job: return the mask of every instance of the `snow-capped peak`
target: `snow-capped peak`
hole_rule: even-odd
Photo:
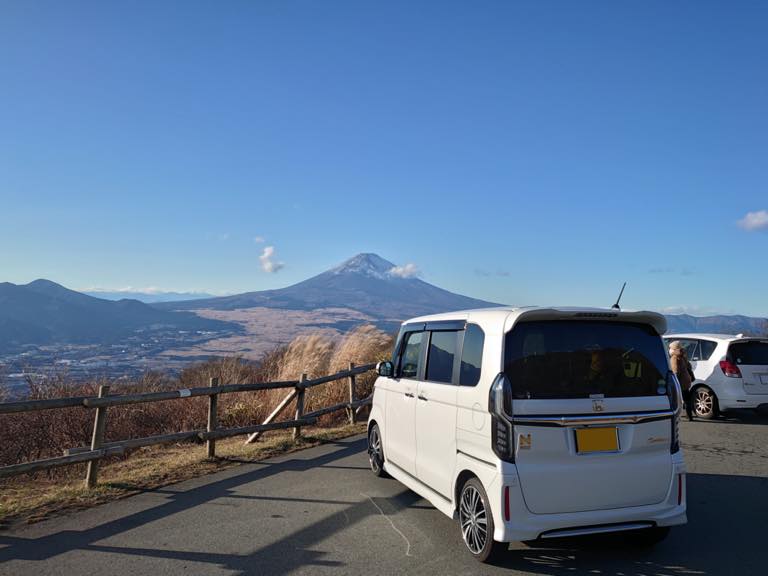
[[[368,276],[381,279],[386,279],[391,277],[391,271],[396,268],[395,264],[388,261],[373,253],[361,253],[347,260],[335,268],[330,271],[335,274],[355,274]]]

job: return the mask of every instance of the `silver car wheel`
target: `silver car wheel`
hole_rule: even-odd
[[[704,417],[711,415],[714,409],[714,399],[711,392],[705,388],[698,388],[695,393],[694,406],[694,411],[697,416]]]
[[[488,538],[487,527],[487,514],[482,496],[476,488],[471,485],[467,485],[462,491],[459,514],[462,534],[465,543],[472,553],[477,555],[481,553],[485,546]]]
[[[381,442],[378,426],[374,425],[371,429],[369,436],[369,459],[372,471],[377,472],[380,470],[381,464],[383,461]]]

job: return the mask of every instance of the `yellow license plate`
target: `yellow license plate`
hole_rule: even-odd
[[[600,427],[598,428],[581,428],[575,430],[577,452],[581,454],[599,452],[614,452],[619,450],[617,427]]]

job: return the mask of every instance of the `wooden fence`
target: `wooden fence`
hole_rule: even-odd
[[[340,410],[347,410],[349,422],[354,423],[360,410],[371,403],[371,396],[357,400],[355,377],[375,368],[375,364],[356,366],[351,362],[348,370],[310,380],[304,373],[299,381],[220,385],[218,378],[211,378],[208,387],[202,387],[159,392],[119,395],[109,395],[110,386],[100,386],[98,396],[75,397],[0,403],[0,414],[4,414],[66,408],[79,406],[88,409],[95,409],[93,432],[90,446],[67,449],[63,456],[0,467],[0,478],[85,462],[88,464],[85,483],[90,488],[97,484],[99,460],[106,457],[123,454],[127,450],[147,446],[179,441],[198,440],[207,442],[207,457],[215,457],[216,439],[244,435],[248,435],[246,442],[254,442],[264,432],[271,430],[293,428],[293,439],[300,438],[302,426],[313,424],[320,416]],[[209,399],[207,426],[205,430],[195,430],[106,443],[104,435],[109,407],[188,398],[206,395]],[[261,424],[234,428],[218,428],[218,396],[224,394],[276,389],[291,389],[287,395]],[[349,401],[319,409],[308,413],[304,411],[305,389],[347,378],[349,387]],[[296,399],[294,419],[276,422],[276,418]]]

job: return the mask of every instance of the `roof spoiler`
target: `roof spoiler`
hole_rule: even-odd
[[[522,321],[545,320],[592,320],[626,322],[631,322],[651,325],[660,336],[667,332],[667,321],[664,315],[650,311],[636,311],[632,312],[609,309],[577,309],[573,310],[549,308],[524,311],[518,315],[515,322]]]

